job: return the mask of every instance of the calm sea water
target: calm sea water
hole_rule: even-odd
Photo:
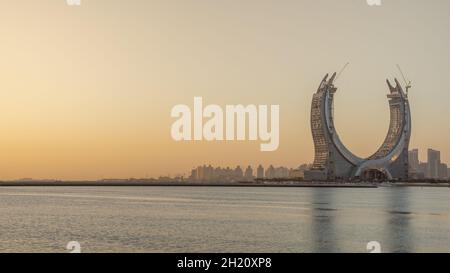
[[[379,241],[382,252],[450,252],[450,188],[388,188],[366,189],[304,188],[242,188],[188,187],[32,187],[28,188],[0,188],[0,252],[68,252],[65,247],[69,241],[79,241],[82,252],[368,252],[366,248],[368,241]]]

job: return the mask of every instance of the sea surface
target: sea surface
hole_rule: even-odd
[[[78,242],[82,252],[368,252],[367,243],[374,241],[378,242],[382,252],[450,252],[450,188],[393,187],[372,189],[364,188],[251,188],[212,187],[0,187],[0,252],[70,252],[66,248],[70,241]]]

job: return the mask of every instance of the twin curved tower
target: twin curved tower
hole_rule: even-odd
[[[386,137],[380,148],[371,156],[367,158],[361,158],[355,155],[343,145],[334,126],[333,99],[337,89],[334,85],[336,73],[329,77],[327,73],[313,97],[311,109],[311,127],[315,149],[315,158],[312,168],[305,172],[305,178],[313,180],[343,181],[362,180],[399,180],[408,178],[408,151],[411,132],[411,118],[407,95],[396,78],[394,86],[387,80],[390,92],[387,96],[389,101],[390,113],[390,126]]]

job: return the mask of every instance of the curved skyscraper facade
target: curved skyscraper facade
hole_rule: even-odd
[[[335,128],[334,123],[333,99],[337,89],[334,84],[336,73],[329,77],[328,73],[322,81],[317,91],[313,96],[311,108],[311,127],[315,150],[315,156],[312,168],[305,172],[305,178],[313,180],[345,181],[354,180],[399,180],[408,178],[408,150],[411,131],[411,122],[410,109],[407,95],[397,80],[394,86],[387,80],[390,93],[387,95],[390,108],[390,126],[386,137],[380,148],[371,156],[367,158],[361,158],[355,155],[343,145]]]

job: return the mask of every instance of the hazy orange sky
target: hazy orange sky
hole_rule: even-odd
[[[442,150],[442,160],[450,163],[450,91],[447,83],[450,73],[450,0],[399,0],[383,1],[382,7],[369,7],[364,0],[280,0],[177,0],[82,0],[81,7],[69,7],[64,0],[1,0],[0,5],[0,120],[0,179],[34,178],[83,179],[139,177],[184,174],[192,167],[204,163],[225,166],[271,164],[293,167],[313,160],[313,146],[309,123],[310,100],[325,73],[340,70],[347,61],[351,63],[337,83],[339,89],[335,99],[336,125],[344,143],[359,156],[367,156],[374,152],[383,141],[388,128],[389,117],[385,79],[400,76],[395,66],[398,62],[413,83],[410,99],[413,117],[413,134],[410,148],[421,148],[421,160],[426,160],[426,147]],[[174,120],[170,116],[171,108],[178,103],[192,105],[194,96],[202,96],[205,104],[280,104],[280,146],[276,152],[260,152],[259,142],[174,142],[169,133]]]

